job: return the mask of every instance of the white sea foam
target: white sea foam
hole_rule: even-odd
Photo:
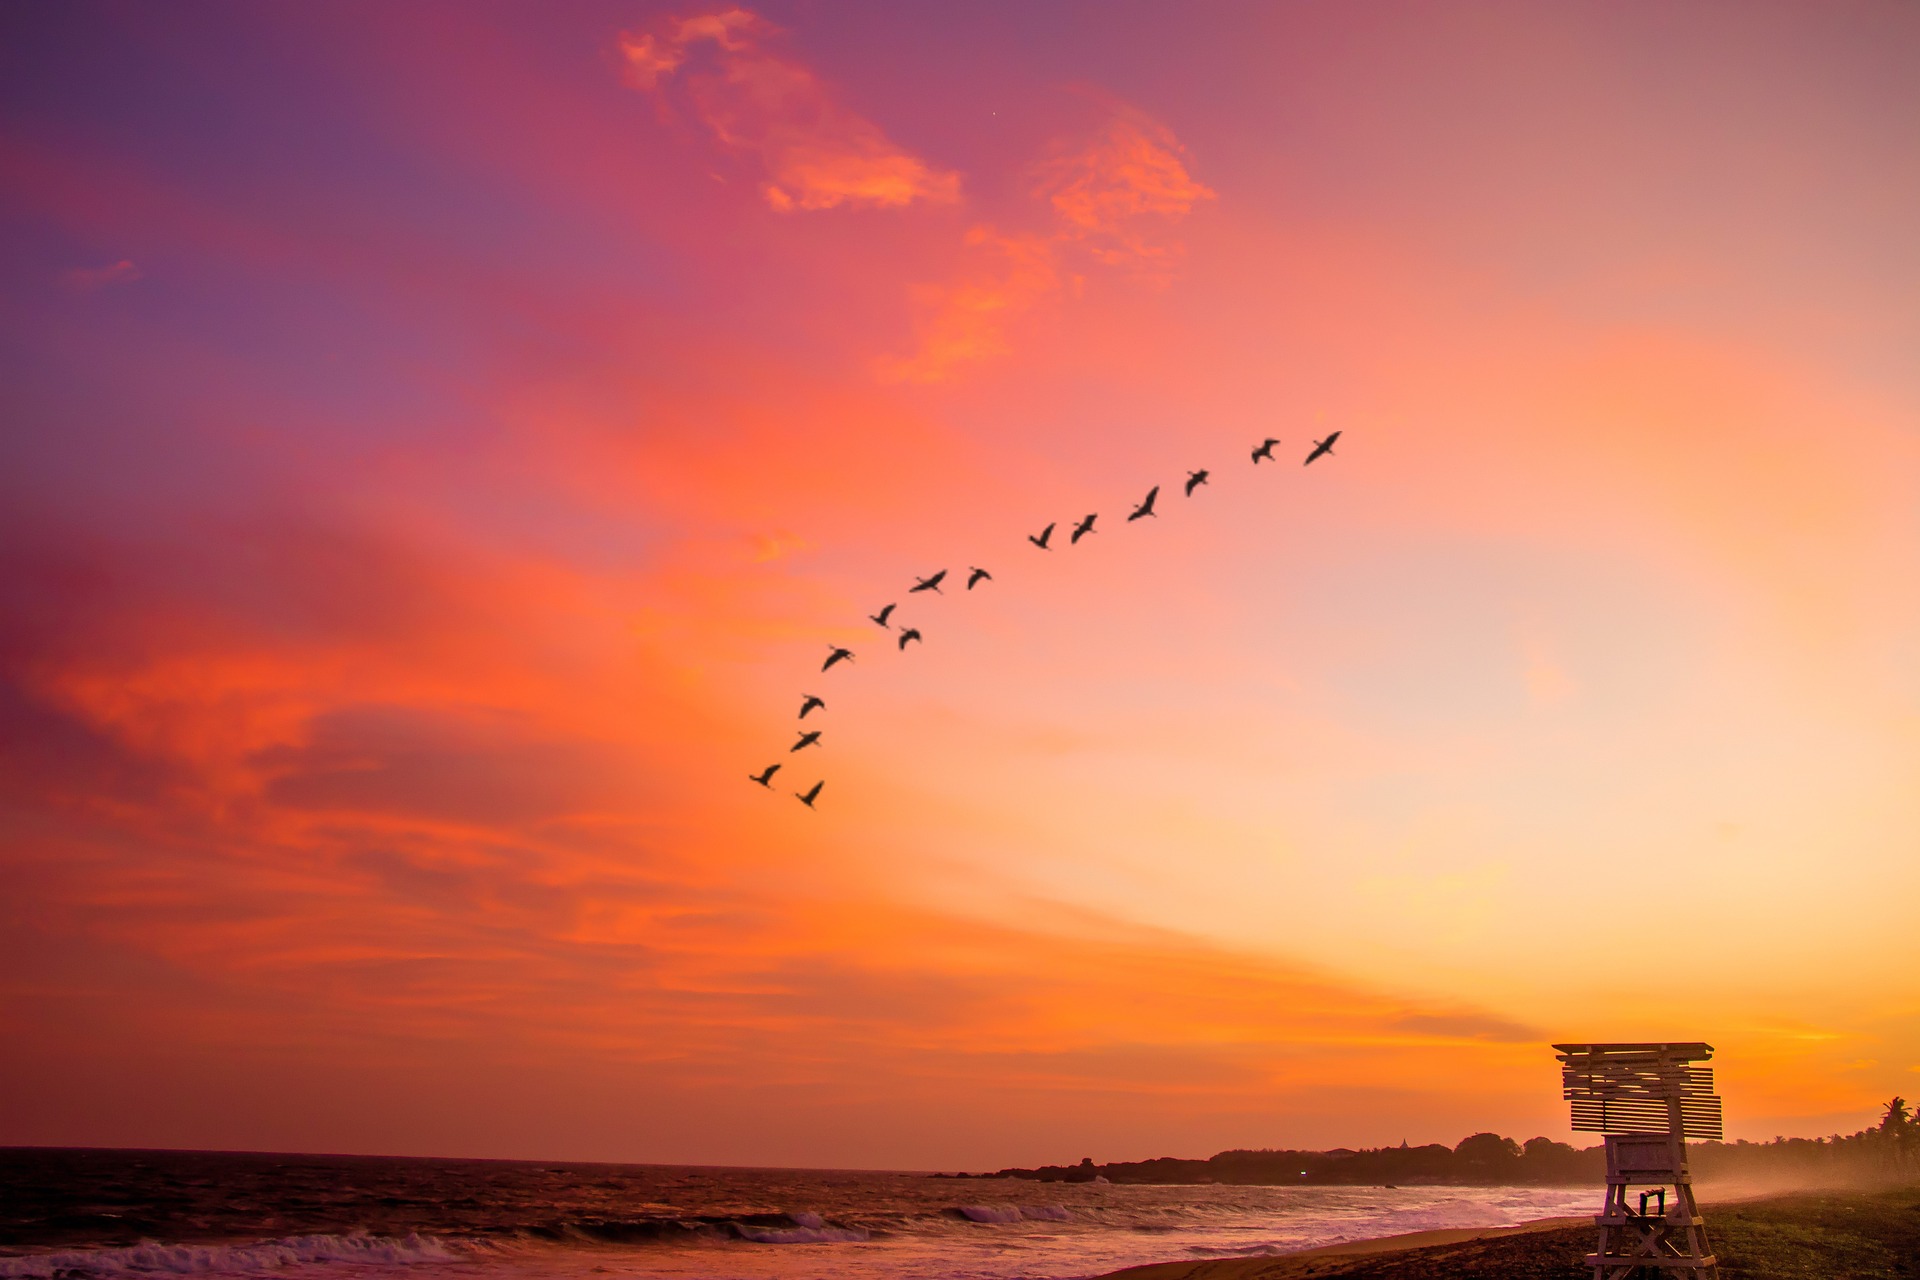
[[[755,1243],[780,1244],[849,1242],[864,1242],[871,1238],[866,1229],[817,1226],[811,1227],[803,1226],[791,1228],[774,1228],[740,1227],[738,1231],[742,1238]]]
[[[1011,1223],[1021,1221],[1023,1216],[1019,1207],[1009,1205],[997,1206],[975,1205],[973,1206],[958,1206],[957,1211],[970,1221],[978,1223]]]
[[[1279,1256],[1290,1251],[1286,1246],[1269,1243],[1216,1247],[1201,1245],[1190,1245],[1186,1252],[1202,1258],[1225,1257]]]
[[[308,1263],[337,1262],[386,1265],[452,1261],[456,1255],[440,1240],[415,1233],[402,1237],[384,1237],[361,1234],[317,1234],[232,1245],[142,1244],[126,1247],[69,1251],[0,1258],[0,1277],[9,1280],[53,1280],[57,1277],[136,1275],[146,1273],[175,1274],[240,1274],[279,1269]]]

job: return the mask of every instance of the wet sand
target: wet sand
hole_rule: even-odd
[[[1920,1275],[1920,1185],[1873,1192],[1819,1192],[1702,1204],[1709,1238],[1724,1273],[1765,1280],[1847,1280]],[[1596,1231],[1589,1218],[1560,1218],[1501,1228],[1431,1231],[1342,1244],[1281,1256],[1163,1263],[1128,1269],[1114,1274],[1127,1280],[1298,1280],[1302,1277],[1347,1277],[1362,1280],[1587,1280],[1592,1273],[1581,1261],[1594,1246]]]

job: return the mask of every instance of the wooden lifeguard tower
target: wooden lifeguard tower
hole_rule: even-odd
[[[1605,1133],[1607,1193],[1602,1212],[1594,1218],[1600,1232],[1597,1252],[1585,1258],[1596,1280],[1637,1280],[1664,1276],[1717,1278],[1717,1266],[1695,1201],[1685,1139],[1719,1139],[1722,1135],[1722,1100],[1712,1092],[1712,1069],[1696,1065],[1712,1058],[1711,1045],[1694,1043],[1557,1044],[1565,1097],[1571,1104],[1573,1130]]]

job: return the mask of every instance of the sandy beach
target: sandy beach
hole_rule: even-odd
[[[1920,1185],[1889,1190],[1816,1192],[1703,1204],[1710,1235],[1724,1274],[1785,1280],[1847,1280],[1920,1274]],[[1587,1218],[1552,1218],[1498,1229],[1428,1231],[1340,1244],[1282,1256],[1163,1263],[1124,1270],[1102,1280],[1291,1280],[1301,1277],[1352,1277],[1356,1280],[1450,1280],[1472,1276],[1484,1280],[1578,1280],[1591,1274],[1580,1260],[1593,1246],[1594,1228]]]

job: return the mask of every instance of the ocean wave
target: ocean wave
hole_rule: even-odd
[[[754,1243],[780,1244],[847,1242],[863,1242],[870,1239],[870,1232],[864,1229],[819,1226],[787,1228],[762,1228],[742,1227],[736,1228],[741,1238]]]
[[[1073,1217],[1064,1206],[1020,1206],[1020,1212],[1023,1217],[1032,1220],[1059,1221],[1072,1221]]]
[[[1259,1257],[1280,1256],[1296,1250],[1297,1246],[1268,1243],[1228,1246],[1189,1245],[1187,1253],[1204,1258]]]
[[[105,1277],[149,1273],[174,1274],[224,1274],[256,1272],[315,1262],[347,1262],[379,1264],[450,1261],[457,1255],[440,1240],[412,1232],[404,1237],[385,1237],[354,1233],[306,1235],[231,1245],[142,1244],[125,1247],[70,1251],[0,1258],[0,1278],[7,1280],[57,1280],[93,1276]]]
[[[988,1205],[955,1206],[954,1212],[972,1222],[979,1223],[1004,1224],[1018,1222],[1024,1219],[1020,1207],[1009,1205],[994,1206]]]
[[[724,1215],[586,1219],[551,1223],[519,1229],[521,1239],[557,1244],[622,1245],[716,1243],[737,1240],[760,1244],[863,1242],[873,1237],[873,1228],[834,1224],[813,1210],[784,1213],[759,1213]]]

